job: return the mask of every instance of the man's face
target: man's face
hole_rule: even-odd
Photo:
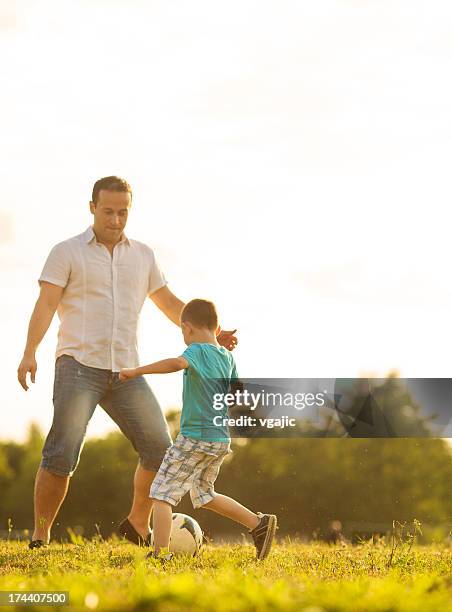
[[[90,209],[94,217],[94,229],[99,238],[109,242],[114,242],[120,239],[122,232],[126,225],[131,204],[131,198],[130,193],[104,190],[100,190],[96,203],[90,202]]]

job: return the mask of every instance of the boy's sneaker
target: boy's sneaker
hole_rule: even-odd
[[[174,554],[170,552],[166,553],[161,553],[157,554],[153,551],[152,551],[146,555],[146,559],[154,559],[158,560],[163,564],[164,564],[170,561],[174,558]]]
[[[277,519],[276,515],[268,514],[263,514],[259,512],[257,514],[260,519],[259,524],[254,529],[249,531],[253,538],[254,544],[256,548],[256,555],[258,560],[263,560],[268,556],[277,527]]]
[[[49,545],[47,543],[42,540],[38,540],[40,539],[36,540],[31,540],[28,545],[29,548],[32,549],[41,548],[45,548]]]

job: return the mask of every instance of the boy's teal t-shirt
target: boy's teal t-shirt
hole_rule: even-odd
[[[232,354],[223,347],[207,343],[191,343],[182,355],[189,362],[189,367],[184,370],[183,389],[183,402],[180,431],[185,436],[201,440],[226,442],[230,440],[229,432],[227,424],[223,425],[223,420],[228,418],[227,406],[219,400],[219,394],[224,395],[229,392],[231,380],[238,379],[236,365]],[[215,409],[214,404],[221,405],[221,409]]]

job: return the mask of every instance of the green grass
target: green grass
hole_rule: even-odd
[[[197,558],[178,557],[163,569],[157,561],[144,561],[144,549],[114,539],[109,541],[85,542],[79,544],[53,544],[47,549],[30,551],[24,542],[0,542],[0,590],[65,590],[70,592],[70,608],[28,607],[23,610],[91,609],[106,610],[218,611],[267,610],[304,610],[308,612],[335,611],[452,611],[452,549],[446,546],[398,546],[391,557],[391,545],[382,543],[340,547],[284,541],[274,547],[269,558],[263,562],[254,561],[254,549],[249,545],[206,546]]]

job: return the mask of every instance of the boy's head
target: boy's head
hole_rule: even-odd
[[[218,329],[218,314],[214,303],[210,301],[202,299],[193,299],[184,306],[181,315],[181,326],[185,342],[188,344],[191,340],[194,334],[198,331],[208,331],[215,334]]]

